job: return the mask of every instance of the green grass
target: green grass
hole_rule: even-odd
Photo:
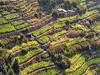
[[[10,12],[6,11],[4,11],[0,14],[5,15],[10,14]]]
[[[48,42],[49,40],[50,39],[46,36],[43,36],[37,39],[37,40],[40,44],[44,44]]]
[[[54,39],[63,34],[67,33],[67,31],[66,30],[62,30],[62,31],[56,33],[52,35],[53,39]]]
[[[6,25],[0,26],[0,33],[10,32],[15,30],[17,29],[13,28],[15,27],[10,24],[8,24]]]
[[[100,53],[100,49],[96,49],[98,50],[94,50],[90,51],[90,54],[93,54],[91,55],[95,54]]]
[[[81,53],[76,52],[78,53],[76,54],[69,58],[69,59],[72,65],[73,63],[74,65],[74,62],[78,60],[78,58],[83,54]]]
[[[60,70],[58,69],[49,69],[46,71],[44,71],[38,74],[39,75],[54,75],[60,73]]]
[[[18,21],[13,21],[10,23],[14,26],[24,23],[26,22],[23,20],[16,20]]]
[[[65,70],[64,73],[68,73],[76,71],[76,69],[80,68],[85,61],[86,60],[86,56],[90,57],[88,56],[90,55],[85,55],[79,58],[81,59],[74,65],[70,68]]]
[[[86,62],[84,66],[78,70],[72,73],[68,74],[69,75],[80,75],[86,71],[89,65],[90,66],[91,65],[100,63],[100,57],[95,58],[91,59],[87,62]]]
[[[72,41],[66,43],[66,45],[67,47],[71,45],[73,45],[79,42],[86,41],[86,38],[78,38],[80,39],[76,39]]]
[[[24,12],[28,10],[34,5],[38,2],[33,2],[31,3],[27,6],[20,10],[20,12]]]
[[[28,41],[27,43],[23,43],[19,45],[14,46],[12,49],[8,49],[7,52],[12,52],[22,49],[24,47],[34,46],[38,45],[38,42],[36,41]]]
[[[4,17],[8,20],[13,19],[18,17],[20,16],[16,13],[13,14],[11,14]]]
[[[67,25],[65,23],[61,22],[60,23],[54,24],[54,29],[60,28],[61,27],[65,27]]]
[[[31,24],[25,23],[21,25],[14,27],[17,29],[21,29],[26,27],[30,25]]]
[[[99,36],[98,38],[95,34],[93,38],[90,39],[97,41],[96,40],[100,39],[99,38]]]
[[[41,56],[44,58],[45,58],[49,57],[49,53],[45,53]]]
[[[37,48],[38,49],[33,49],[28,51],[28,53],[23,53],[15,57],[16,58],[18,59],[19,63],[21,63],[36,55],[39,53],[43,52],[43,49]]]
[[[81,16],[76,17],[81,20],[82,19],[87,18],[89,16],[98,12],[97,10],[93,10],[95,11],[91,11],[84,14]]]
[[[27,3],[27,0],[23,0],[25,1],[20,2],[15,6],[18,8],[19,8]]]
[[[51,29],[53,27],[46,25],[48,26],[43,27],[38,30],[34,31],[33,34],[35,36],[37,36]]]
[[[89,11],[92,10],[96,9],[100,9],[100,3],[99,5],[92,7],[88,9]]]
[[[0,24],[4,24],[9,22],[5,19],[5,18],[1,18],[0,20]]]
[[[66,35],[62,35],[64,36],[60,36],[62,37],[56,41],[52,41],[51,44],[52,45],[59,44],[63,42],[70,40],[69,39]]]
[[[45,67],[52,65],[53,65],[55,64],[51,61],[48,61],[44,62],[46,61],[41,61],[41,62],[30,65],[23,69],[20,73],[25,75],[30,72],[35,71],[35,70],[40,68]]]
[[[69,21],[72,20],[76,19],[76,16],[71,16],[73,17],[66,17],[57,19],[58,22],[63,22],[69,20]]]
[[[72,28],[77,29],[82,29],[83,31],[87,31],[87,28],[85,26],[78,24],[74,24],[76,25],[72,25],[71,24]]]
[[[96,25],[98,26],[95,26],[93,30],[97,32],[99,29],[100,31],[100,25]]]

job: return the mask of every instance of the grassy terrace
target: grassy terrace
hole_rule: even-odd
[[[97,10],[93,10],[95,11],[91,11],[86,13],[81,16],[76,17],[81,20],[82,19],[89,17],[89,16],[98,12]]]
[[[20,29],[30,26],[30,24],[26,23],[23,24],[15,27],[16,29]]]
[[[22,12],[24,12],[28,10],[34,5],[38,2],[33,2],[31,3],[27,6],[20,10]]]
[[[100,31],[100,23],[99,25],[95,26],[93,30],[97,32],[99,29]]]
[[[40,29],[33,32],[33,35],[36,36],[37,36],[51,29],[53,27],[46,25],[48,26],[45,26]]]
[[[61,22],[60,23],[54,24],[54,29],[60,28],[61,27],[65,27],[67,25],[65,23]]]
[[[15,57],[16,58],[20,61],[18,62],[21,63],[36,55],[39,53],[43,52],[43,49],[37,48],[35,49],[30,50],[26,53],[22,53],[22,54]]]
[[[0,20],[0,24],[4,24],[9,22],[5,19],[5,18],[1,18]]]
[[[71,45],[73,45],[79,42],[86,41],[86,38],[78,38],[80,39],[76,39],[72,41],[66,43],[66,45],[67,47]]]
[[[44,62],[46,61],[43,61],[30,65],[20,72],[20,73],[26,75],[24,74],[28,74],[28,73],[36,70],[40,68],[45,67],[52,65],[53,65],[55,64],[51,61],[48,61]]]
[[[68,69],[65,70],[64,73],[70,73],[75,71],[82,66],[82,65],[89,56],[90,55],[85,55],[81,57],[80,57],[79,61],[74,65]]]
[[[17,21],[13,21],[10,23],[14,26],[18,26],[17,25],[25,23],[25,21],[23,20],[18,20]]]
[[[40,44],[44,44],[48,42],[49,40],[50,39],[46,36],[43,36],[37,39],[37,40]]]
[[[87,28],[85,26],[78,24],[74,24],[76,25],[72,25],[71,24],[72,28],[76,29],[80,29],[84,31],[87,31]]]
[[[19,16],[17,13],[13,13],[15,14],[11,14],[4,17],[8,20],[10,20],[16,18],[20,17]]]
[[[78,53],[70,57],[69,58],[69,59],[72,65],[73,63],[74,65],[75,60],[76,62],[82,54],[81,52],[76,52]]]
[[[67,31],[66,30],[62,30],[62,31],[56,33],[52,35],[53,40],[54,39],[63,34],[67,33]]]
[[[38,74],[39,75],[54,75],[59,73],[61,71],[58,69],[49,69],[46,71],[44,71]]]
[[[70,39],[65,35],[64,35],[60,37],[61,38],[56,41],[52,41],[51,44],[52,46],[58,44],[62,43],[63,42],[68,41]]]
[[[12,49],[6,51],[8,52],[12,52],[22,49],[23,47],[26,48],[24,47],[34,46],[38,45],[38,42],[36,41],[28,41],[27,43],[23,43],[19,45],[14,46]]]
[[[5,24],[7,25],[0,26],[0,33],[10,32],[15,30],[17,29],[13,28],[15,27],[10,24]]]
[[[96,9],[100,9],[100,3],[99,5],[92,7],[88,9],[89,11],[92,10]]]
[[[80,75],[86,71],[89,65],[90,66],[91,65],[100,63],[100,57],[96,57],[98,58],[94,58],[85,63],[83,67],[76,71],[72,73],[68,74],[69,75]]]

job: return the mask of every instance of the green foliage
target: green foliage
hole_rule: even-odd
[[[100,8],[100,4],[96,6],[94,6],[88,9],[90,12],[90,10],[99,9]]]
[[[10,13],[11,12],[5,11],[4,11],[0,14],[5,15],[6,15]]]
[[[1,18],[0,20],[0,24],[4,24],[9,22],[5,19],[5,18]]]
[[[23,54],[22,52],[22,54],[15,57],[16,58],[18,59],[19,63],[25,62],[25,61],[34,56],[37,54],[41,53],[43,50],[44,49],[37,48],[35,49],[30,50],[25,53],[25,49],[24,52]]]
[[[81,39],[76,39],[72,41],[66,43],[66,45],[67,47],[71,45],[73,45],[80,42],[85,41],[86,41],[86,38],[79,38]]]
[[[17,29],[25,28],[26,27],[30,25],[31,24],[26,23],[15,27]]]
[[[54,75],[60,73],[60,70],[58,69],[49,69],[46,71],[44,71],[38,74],[39,75]]]
[[[30,72],[35,71],[35,70],[40,68],[45,67],[52,65],[53,65],[55,64],[51,61],[45,61],[47,62],[44,61],[30,65],[21,71],[21,74],[25,74],[24,75],[29,73]]]
[[[72,73],[68,74],[69,75],[79,75],[85,72],[89,65],[90,66],[91,65],[100,63],[100,57],[95,58],[91,59],[85,63],[83,67],[76,71]]]
[[[17,29],[13,28],[15,27],[10,24],[5,24],[7,25],[0,26],[0,33],[10,32],[15,30]]]
[[[51,26],[47,25],[48,26],[45,26],[40,29],[33,32],[33,35],[36,36],[37,36],[51,29]]]
[[[18,8],[19,8],[27,3],[27,0],[26,0],[22,2],[20,2],[15,6]]]
[[[16,18],[18,18],[20,16],[16,13],[12,13],[14,14],[11,14],[4,17],[8,20]]]
[[[78,62],[74,64],[71,68],[65,70],[65,73],[71,73],[75,71],[80,67],[81,67],[84,62],[85,62],[86,58],[84,58],[88,55],[83,55],[85,56],[82,56]]]
[[[10,23],[14,26],[24,23],[26,22],[23,20],[16,20],[18,21],[13,21]]]
[[[91,11],[84,14],[81,16],[76,17],[81,20],[82,19],[87,18],[89,16],[98,12],[97,10],[93,10],[95,11]]]
[[[42,58],[46,58],[49,57],[49,53],[44,53],[42,56]]]
[[[28,10],[34,5],[38,2],[33,2],[31,3],[27,6],[20,10],[22,12],[24,12]]]
[[[19,64],[18,59],[15,59],[12,65],[12,69],[13,69],[15,73],[19,74],[20,70],[20,68]]]
[[[50,39],[46,36],[43,36],[37,39],[37,40],[40,44],[44,44],[48,42],[49,40]]]
[[[59,23],[58,23],[54,25],[54,29],[60,28],[61,27],[65,27],[67,25],[65,23],[61,22]]]

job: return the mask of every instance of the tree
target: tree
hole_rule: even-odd
[[[11,65],[13,59],[13,55],[10,53],[8,55],[8,61]]]
[[[59,16],[59,14],[57,10],[53,10],[52,15],[53,17],[57,19]]]
[[[13,69],[12,68],[10,69],[9,70],[7,75],[15,75]]]
[[[12,65],[12,69],[15,71],[13,72],[18,74],[20,71],[20,69],[18,59],[15,59]]]

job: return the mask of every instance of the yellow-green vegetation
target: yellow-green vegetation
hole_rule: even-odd
[[[10,32],[15,30],[17,29],[13,28],[15,27],[10,24],[5,24],[7,25],[0,26],[0,33]]]
[[[80,39],[76,39],[72,41],[66,43],[66,45],[67,47],[71,45],[73,45],[80,42],[85,41],[86,41],[86,38],[78,38]]]
[[[51,29],[52,27],[48,25],[46,26],[45,26],[40,29],[33,32],[33,35],[36,36],[37,36]]]
[[[53,39],[54,39],[63,34],[67,33],[67,31],[66,30],[62,30],[62,31],[56,33],[52,35]]]
[[[30,72],[34,71],[40,68],[45,67],[52,65],[53,65],[55,64],[51,61],[48,61],[44,62],[46,61],[41,61],[41,62],[30,65],[21,71],[20,73],[25,75],[26,74]]]
[[[80,67],[82,66],[82,65],[85,61],[88,56],[89,58],[89,55],[85,55],[81,57],[80,57],[79,61],[73,65],[73,66],[68,69],[65,70],[64,73],[71,73],[75,71]]]
[[[39,75],[54,75],[59,73],[61,71],[58,69],[49,69],[46,71],[44,71],[38,74]]]
[[[0,20],[0,24],[4,24],[9,22],[5,19],[5,18],[1,18]]]
[[[14,46],[12,49],[8,49],[7,52],[12,52],[22,49],[24,47],[34,46],[38,45],[38,42],[36,41],[28,41],[27,43],[23,43],[19,45]]]
[[[75,60],[76,62],[82,54],[81,52],[78,53],[77,51],[77,54],[76,54],[69,58],[69,59],[72,65],[73,63],[74,65]]]
[[[48,42],[49,40],[50,39],[46,36],[43,36],[37,39],[37,40],[40,44],[44,44]]]
[[[60,36],[62,37],[56,41],[51,42],[51,45],[59,44],[63,42],[70,40],[69,39],[65,34],[64,36]]]
[[[61,27],[65,27],[67,25],[65,23],[61,22],[60,23],[54,24],[54,29],[60,28]]]
[[[100,57],[95,58],[91,59],[85,63],[83,67],[76,71],[72,73],[68,74],[69,75],[79,75],[85,72],[90,65],[96,64],[100,63]]]
[[[91,11],[84,14],[81,16],[76,17],[79,19],[83,19],[88,17],[89,16],[98,12],[98,10],[93,10],[95,11]]]
[[[72,28],[77,29],[82,29],[83,31],[87,31],[87,28],[85,26],[78,24],[74,24],[76,25],[72,25],[71,24]]]
[[[95,26],[93,30],[97,32],[100,28],[100,25],[97,25],[96,28]]]
[[[4,17],[8,20],[20,17],[17,13],[13,13],[15,14],[11,14]]]
[[[15,57],[16,58],[18,59],[19,63],[25,62],[25,61],[34,56],[37,55],[37,54],[42,52],[44,50],[40,48],[35,48],[37,49],[33,49],[26,52],[28,53],[23,53]]]

